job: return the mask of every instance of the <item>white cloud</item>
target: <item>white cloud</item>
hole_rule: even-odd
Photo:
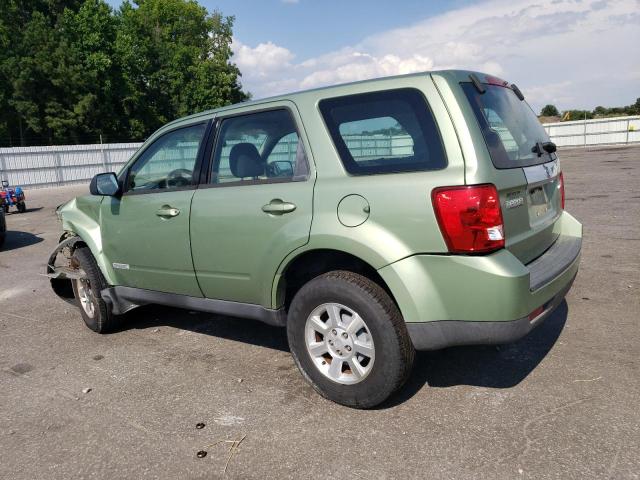
[[[371,78],[429,70],[433,68],[433,60],[428,57],[416,54],[409,57],[402,58],[396,55],[389,54],[378,57],[365,53],[355,51],[342,57],[343,62],[329,62],[336,64],[331,68],[320,68],[305,76],[300,83],[300,88],[309,88],[336,83],[342,83]]]
[[[633,103],[638,93],[632,87],[637,76],[640,57],[635,47],[640,41],[639,0],[539,0],[536,4],[523,0],[489,0],[475,5],[457,9],[413,24],[367,37],[357,44],[299,62],[294,62],[295,56],[289,49],[267,42],[252,48],[234,40],[235,60],[243,74],[243,84],[258,98],[293,90],[376,77],[436,69],[457,68],[478,70],[501,76],[518,84],[536,109],[547,103],[557,103],[560,108],[594,107],[597,103],[612,105]]]
[[[254,48],[242,44],[239,40],[234,38],[232,44],[232,48],[235,54],[234,61],[242,70],[247,72],[250,76],[264,77],[276,70],[285,66],[289,66],[294,57],[293,53],[287,49],[271,42],[261,43]]]
[[[299,2],[299,0],[281,0],[282,3],[289,4],[298,4]]]

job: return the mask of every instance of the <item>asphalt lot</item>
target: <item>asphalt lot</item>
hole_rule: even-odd
[[[27,191],[28,213],[8,215],[8,239],[0,254],[0,478],[222,478],[231,442],[205,447],[221,440],[243,440],[227,464],[227,478],[638,478],[640,474],[640,328],[640,147],[560,151],[567,189],[567,209],[585,225],[581,271],[567,299],[545,323],[525,339],[504,347],[465,347],[418,354],[411,379],[404,389],[378,410],[356,411],[323,400],[304,382],[289,354],[284,330],[249,321],[150,306],[128,314],[125,330],[102,337],[85,328],[77,310],[53,296],[46,279],[38,274],[61,233],[53,208],[67,199],[87,191],[87,186]],[[200,449],[209,452],[205,459],[195,456]]]

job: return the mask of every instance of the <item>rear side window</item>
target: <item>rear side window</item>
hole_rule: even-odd
[[[434,118],[422,94],[414,89],[398,89],[387,91],[377,92],[327,99],[320,102],[320,109],[328,129],[345,168],[350,174],[359,175],[443,169],[447,164],[443,146]]]
[[[245,184],[262,183],[272,181],[298,181],[306,179],[309,172],[308,163],[303,144],[299,139],[295,121],[288,110],[285,108],[236,116],[222,120],[215,150],[211,184]]]
[[[554,154],[544,153],[539,156],[535,148],[537,143],[549,142],[549,138],[534,113],[526,102],[520,100],[511,88],[501,86],[484,84],[485,92],[481,94],[470,82],[463,82],[461,86],[470,103],[481,129],[495,168],[514,168],[534,165],[547,162],[556,158]]]

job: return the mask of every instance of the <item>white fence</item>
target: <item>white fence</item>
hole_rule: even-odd
[[[591,120],[562,122],[543,124],[552,141],[559,147],[580,147],[610,144],[628,144],[640,142],[640,116],[630,116],[626,117],[617,117]]]
[[[118,144],[36,147],[0,148],[0,179],[7,179],[10,184],[33,188],[59,186],[77,183],[87,183],[95,174],[107,171],[117,171],[140,147],[141,143],[122,143]],[[545,130],[559,147],[580,147],[611,144],[623,144],[640,143],[640,116],[630,116],[605,119],[552,123],[544,125]],[[353,155],[363,157],[404,155],[411,154],[412,144],[410,137],[406,135],[389,136],[383,135],[357,136],[347,139],[347,143]],[[295,149],[295,145],[279,145],[277,153],[287,160]]]
[[[18,185],[33,188],[59,186],[77,183],[87,183],[95,174],[107,171],[117,171],[132,155],[139,147],[141,143],[128,143],[124,144],[85,145],[36,147],[0,148],[0,179],[9,181],[10,185]]]

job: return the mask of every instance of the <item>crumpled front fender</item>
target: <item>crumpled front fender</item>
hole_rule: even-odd
[[[62,238],[61,241],[50,254],[45,269],[44,275],[50,278],[51,285],[54,293],[64,300],[74,304],[74,295],[71,280],[85,277],[85,273],[82,269],[74,267],[70,262],[72,253],[77,243],[81,242],[84,243],[81,237],[67,232]],[[68,248],[67,263],[62,265],[56,265],[57,257]]]

